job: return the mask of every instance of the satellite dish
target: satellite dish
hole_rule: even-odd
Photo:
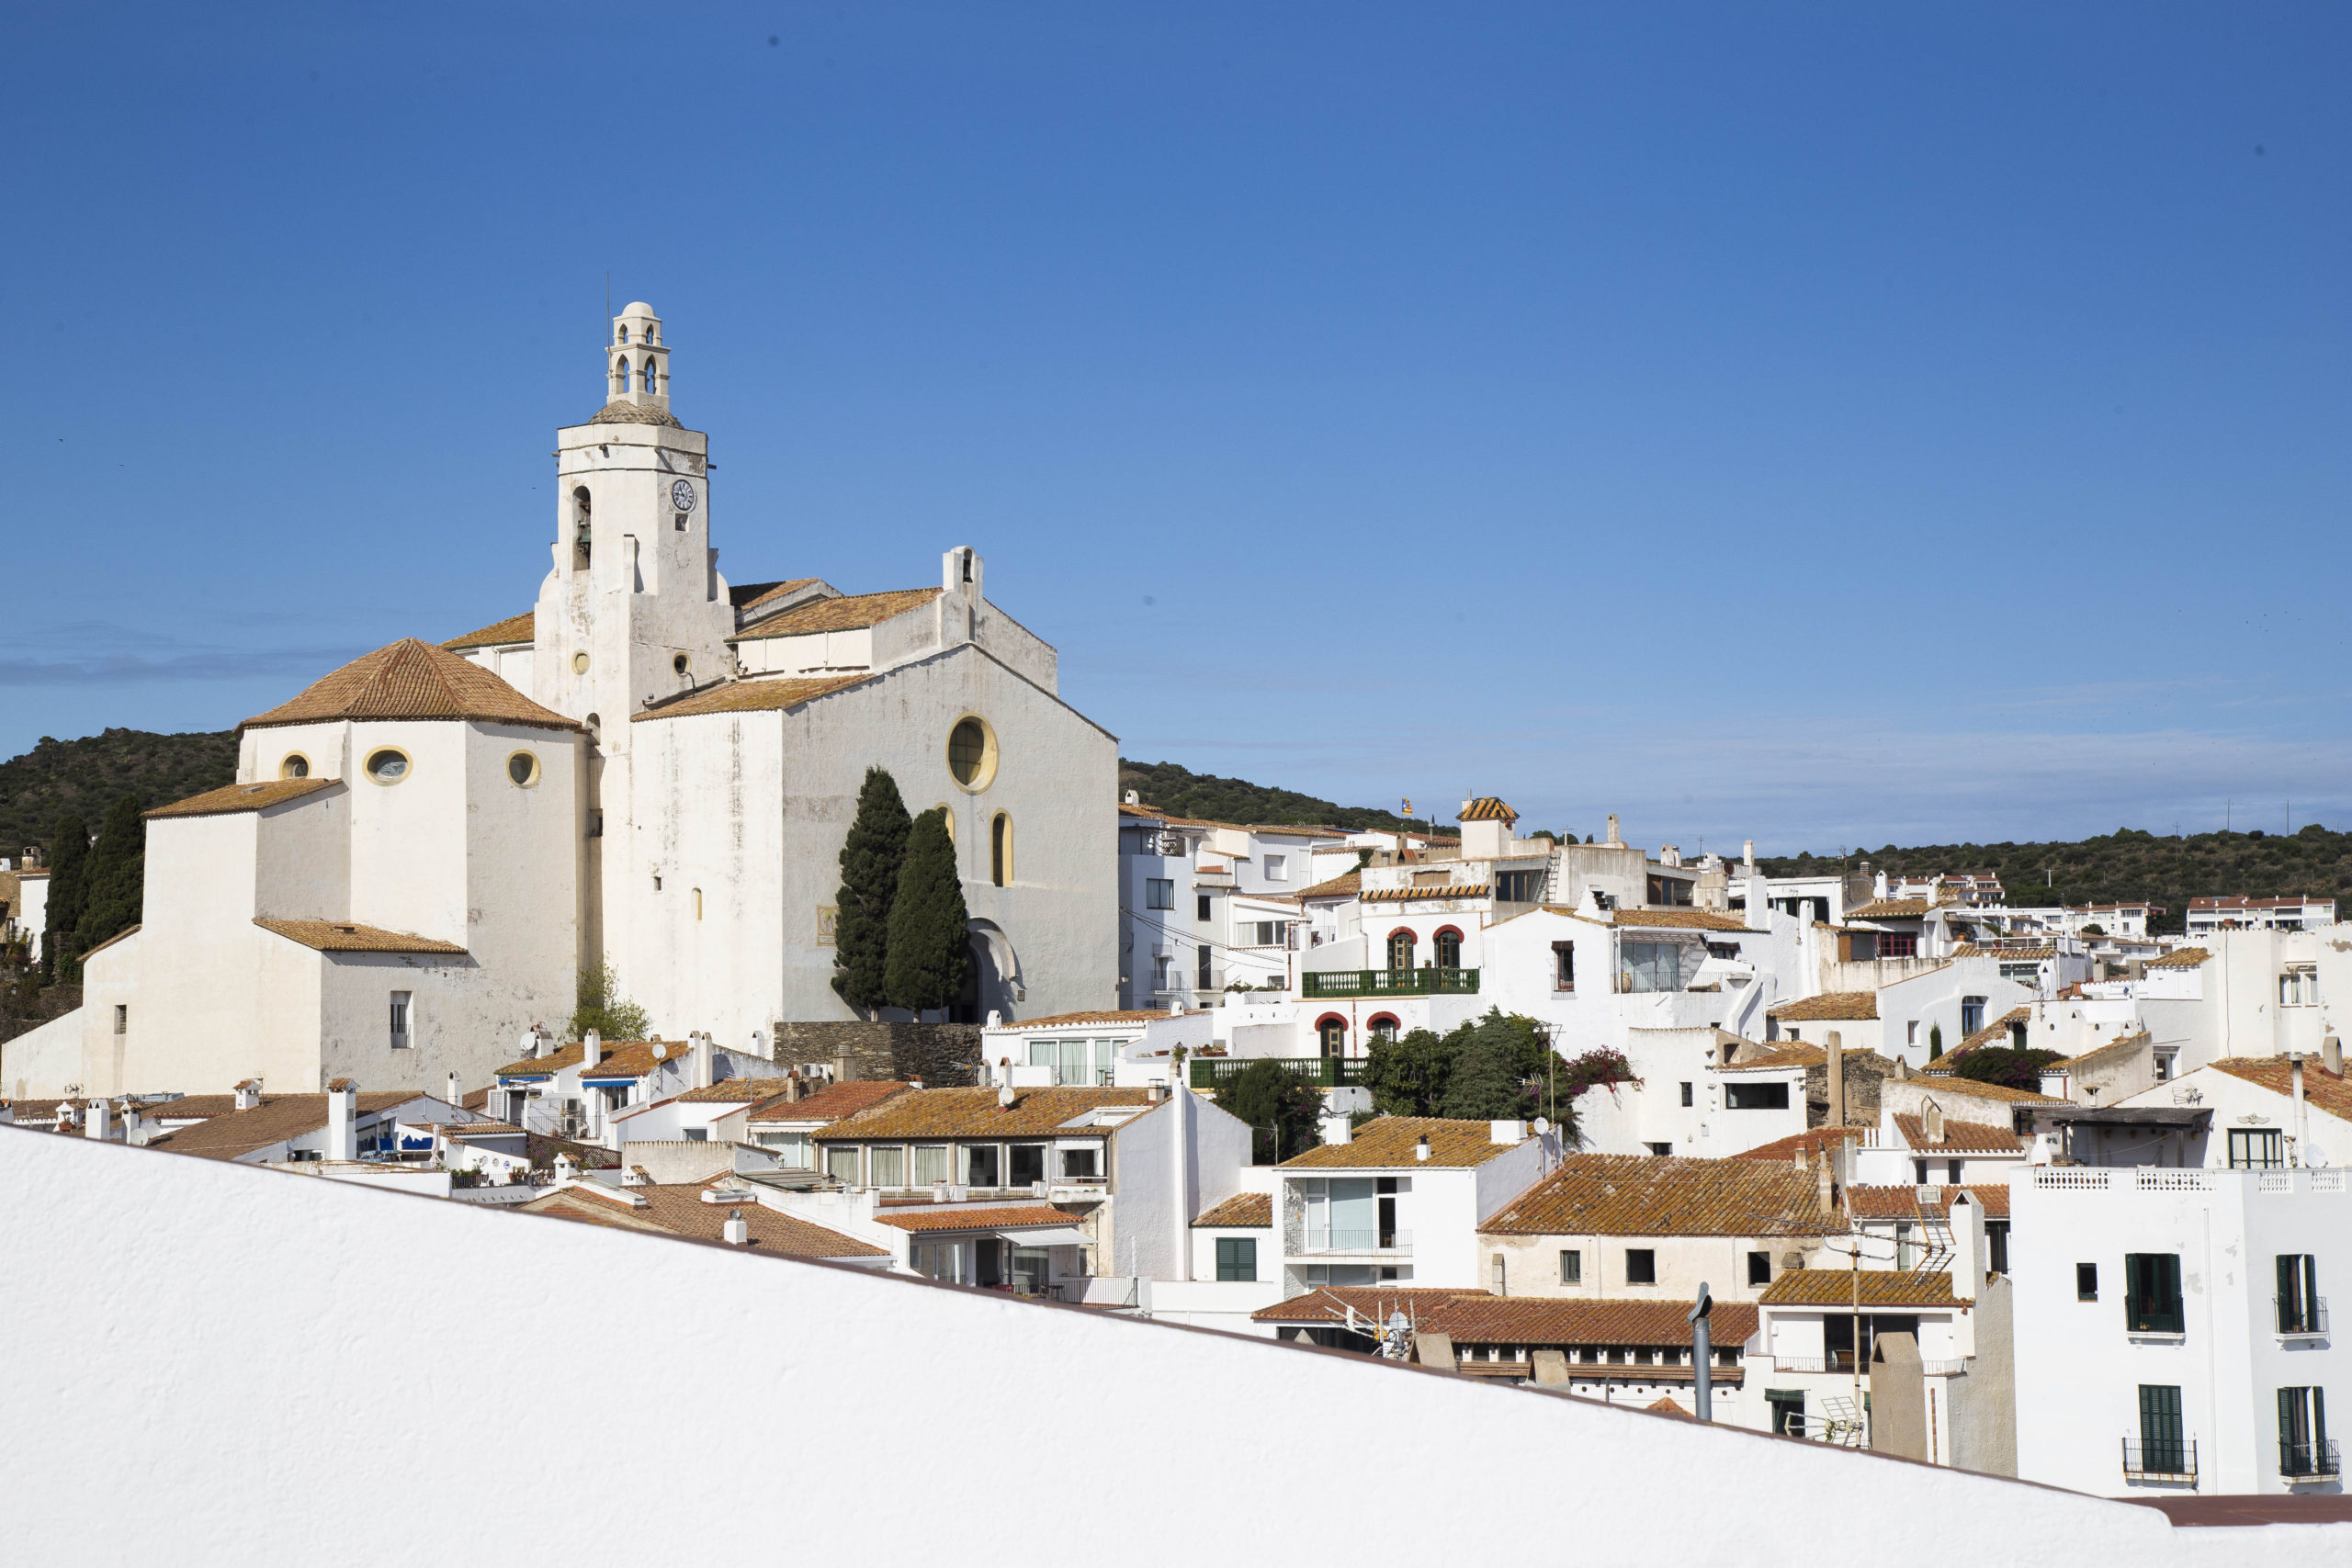
[[[2325,1168],[2329,1163],[2329,1157],[2325,1149],[2320,1146],[2307,1144],[2303,1151],[2304,1163],[2308,1168]]]
[[[652,1044],[651,1053],[653,1058],[658,1061],[665,1059],[669,1051],[666,1043],[657,1041]]]

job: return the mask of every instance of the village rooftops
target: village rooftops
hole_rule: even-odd
[[[765,619],[753,621],[729,640],[791,637],[869,628],[912,610],[927,606],[942,595],[942,588],[931,587],[828,597],[797,604]],[[752,620],[748,605],[745,612],[747,621]]]
[[[1000,1089],[981,1088],[914,1090],[819,1130],[814,1135],[820,1141],[884,1142],[927,1139],[974,1140],[1114,1133],[1117,1122],[1098,1121],[1097,1112],[1131,1111],[1139,1114],[1153,1108],[1149,1090],[1141,1089],[1080,1088],[1028,1088],[1014,1090],[1009,1105],[1000,1103]]]
[[[2011,1128],[1947,1118],[1941,1122],[1942,1140],[1930,1139],[1921,1116],[1905,1113],[1893,1119],[1908,1149],[1916,1153],[2006,1154],[2021,1152],[2023,1145]]]
[[[688,1089],[672,1097],[671,1101],[691,1103],[757,1103],[786,1092],[787,1078],[729,1078],[701,1088]]]
[[[1521,1135],[1498,1142],[1494,1130],[1497,1124],[1489,1122],[1383,1115],[1353,1129],[1349,1143],[1321,1145],[1280,1164],[1281,1169],[1364,1168],[1394,1168],[1408,1171],[1435,1168],[1466,1168],[1480,1166],[1527,1141],[1523,1122]],[[1420,1159],[1417,1150],[1425,1138],[1430,1149],[1428,1159]]]
[[[1953,1296],[1950,1272],[1801,1268],[1782,1272],[1758,1300],[1760,1306],[1813,1306],[1838,1308],[1851,1306],[1858,1293],[1860,1306],[1877,1308],[1962,1307],[1970,1304]]]
[[[1825,1235],[1845,1230],[1843,1219],[1822,1209],[1819,1181],[1812,1173],[1760,1161],[1577,1154],[1502,1208],[1478,1229],[1484,1235],[1726,1235],[1731,1236]]]
[[[1997,1043],[2007,1036],[2013,1024],[2030,1021],[2032,1011],[2030,1007],[2019,1007],[2013,1010],[1965,1037],[1954,1053]]]
[[[1362,1318],[1384,1322],[1391,1312],[1403,1311],[1414,1318],[1456,1298],[1487,1296],[1487,1292],[1472,1288],[1458,1289],[1399,1286],[1373,1287],[1322,1287],[1252,1313],[1253,1321],[1278,1324],[1343,1325],[1351,1308]]]
[[[2009,1189],[2002,1184],[1970,1184],[1963,1186],[1946,1185],[1907,1186],[1854,1185],[1844,1190],[1849,1213],[1856,1222],[1919,1220],[1928,1218],[1940,1220],[1947,1216],[1955,1195],[1964,1190],[1987,1219],[2007,1219],[2009,1215]]]
[[[467,951],[458,944],[363,924],[322,919],[281,919],[256,916],[252,924],[315,951],[454,955],[463,955]]]
[[[1230,1197],[1200,1214],[1193,1223],[1196,1228],[1266,1228],[1272,1225],[1272,1199],[1270,1194],[1245,1192]]]
[[[535,642],[536,618],[534,611],[526,611],[442,643],[441,648],[454,651],[481,648],[510,646]]]
[[[2216,1071],[2283,1096],[2291,1097],[2293,1066],[2285,1057],[2220,1057],[2206,1066]],[[2352,1121],[2352,1080],[2327,1071],[2318,1060],[2307,1058],[2304,1064],[2304,1087],[2306,1100],[2331,1114]]]
[[[1832,1127],[1825,1126],[1779,1139],[1730,1157],[1749,1160],[1772,1161],[1792,1167],[1801,1154],[1810,1160],[1840,1143],[1860,1145],[1865,1130],[1855,1127]]]
[[[740,1214],[745,1223],[748,1249],[798,1258],[880,1261],[891,1257],[888,1251],[762,1205],[747,1193],[741,1201],[706,1201],[707,1184],[645,1185],[616,1190],[593,1181],[578,1181],[523,1205],[523,1212],[626,1229],[653,1230],[710,1242],[722,1242],[729,1213]]]
[[[1014,1032],[1031,1030],[1096,1024],[1141,1024],[1165,1020],[1173,1015],[1169,1010],[1099,1010],[1069,1012],[1026,1020],[1013,1021],[991,1027],[996,1032]]]
[[[2194,945],[2177,948],[2156,958],[2146,961],[2144,969],[2186,969],[2198,967],[2209,961],[2211,955],[2208,950]]]
[[[1770,1018],[1785,1021],[1856,1021],[1875,1020],[1879,1017],[1876,991],[1831,992],[1781,1004],[1767,1010]]]
[[[912,1084],[892,1080],[862,1080],[810,1086],[799,1100],[787,1100],[783,1089],[753,1109],[746,1120],[754,1123],[822,1123],[851,1116],[912,1090]]]
[[[148,820],[234,814],[259,810],[341,785],[342,781],[330,778],[279,779],[226,785],[143,813]]]
[[[877,1223],[917,1233],[949,1231],[996,1231],[1025,1228],[1039,1229],[1074,1225],[1080,1216],[1042,1203],[1002,1205],[917,1204],[880,1206],[874,1217]]]
[[[874,672],[863,672],[845,676],[817,678],[759,676],[726,680],[670,699],[630,716],[633,723],[729,713],[786,710],[881,677]]]
[[[1326,898],[1341,899],[1360,895],[1362,879],[1361,871],[1351,871],[1340,875],[1306,888],[1297,896],[1301,901]]]
[[[1931,907],[1928,899],[1890,897],[1872,901],[1847,910],[1847,919],[1923,919]]]
[[[2067,1102],[2055,1097],[1965,1077],[1948,1072],[1926,1072],[1909,1081],[1924,1086],[1931,1092],[1946,1092],[1954,1097],[1972,1097],[1981,1100],[2018,1105],[2060,1105]]]
[[[582,1073],[586,1081],[623,1080],[645,1077],[663,1062],[684,1058],[692,1049],[687,1043],[655,1041],[605,1043],[597,1064]],[[571,1043],[542,1055],[508,1063],[494,1070],[500,1080],[551,1078],[565,1068],[581,1065],[585,1055],[582,1043]]]
[[[1621,928],[1699,930],[1730,933],[1754,932],[1739,916],[1724,911],[1681,907],[1664,908],[1620,908],[1611,912],[1611,923]]]
[[[1537,1297],[1498,1297],[1481,1290],[1403,1287],[1322,1287],[1253,1313],[1252,1321],[1278,1325],[1347,1326],[1351,1319],[1366,1325],[1402,1312],[1418,1333],[1447,1335],[1455,1344],[1484,1343],[1526,1346],[1691,1347],[1690,1301],[1630,1301]],[[1718,1301],[1709,1317],[1713,1344],[1736,1347],[1754,1334],[1758,1318],[1754,1304]],[[1675,1369],[1635,1363],[1578,1364],[1571,1366],[1573,1375],[1645,1379]],[[1724,1368],[1716,1375],[1736,1382],[1737,1375]]]
[[[577,731],[581,725],[530,700],[497,675],[454,652],[410,637],[399,640],[331,671],[286,703],[244,721],[240,729],[353,720],[472,720]]]
[[[322,1130],[329,1122],[328,1095],[317,1093],[277,1096],[251,1110],[229,1111],[164,1134],[151,1142],[149,1146],[216,1159],[233,1160],[254,1151]],[[364,1092],[356,1096],[356,1116],[374,1115],[429,1098],[422,1089]]]

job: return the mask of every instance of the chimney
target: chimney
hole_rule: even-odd
[[[447,1075],[446,1093],[447,1104],[454,1108],[460,1105],[463,1098],[458,1077],[453,1070]]]
[[[730,1209],[722,1232],[724,1240],[729,1245],[741,1247],[748,1244],[748,1225],[740,1209]]]
[[[594,1067],[603,1060],[601,1033],[599,1030],[590,1029],[583,1032],[582,1066],[583,1069]]]
[[[2343,1074],[2343,1059],[2341,1041],[2337,1035],[2331,1033],[2324,1037],[2322,1044],[2322,1065],[2330,1074],[2339,1077]]]
[[[691,1069],[691,1089],[711,1089],[715,1080],[715,1042],[707,1032],[690,1034]]]
[[[1951,1272],[1953,1296],[1962,1301],[1973,1302],[1982,1296],[1985,1271],[1984,1224],[1982,1214],[1975,1201],[1964,1189],[1955,1193],[1950,1210],[1950,1225],[1954,1254],[1954,1266]]]
[[[1523,1141],[1527,1135],[1525,1121],[1517,1119],[1490,1119],[1490,1142],[1498,1145],[1513,1146]]]
[[[1742,863],[1744,866],[1751,868],[1755,865],[1755,852],[1753,840],[1743,840]]]
[[[1827,1124],[1832,1127],[1846,1126],[1846,1102],[1840,1032],[1827,1032],[1825,1042],[1825,1056],[1828,1106]]]
[[[1352,1130],[1351,1118],[1344,1113],[1324,1115],[1320,1122],[1321,1142],[1329,1145],[1345,1145],[1351,1142]]]
[[[111,1103],[101,1097],[89,1102],[83,1129],[85,1137],[101,1141],[107,1141],[112,1134]],[[2301,1080],[2299,1062],[2297,1081],[2299,1099]]]
[[[249,1111],[258,1107],[261,1100],[261,1079],[250,1078],[236,1084],[234,1091],[234,1109],[238,1111]]]
[[[1166,1084],[1153,1083],[1146,1086],[1147,1103],[1159,1104],[1167,1098],[1168,1089]]]
[[[560,1152],[554,1159],[552,1168],[555,1181],[559,1184],[571,1182],[577,1178],[579,1168],[568,1153]]]
[[[1417,1161],[1425,1162],[1430,1158],[1431,1151],[1428,1135],[1424,1134],[1419,1138],[1415,1150],[1415,1157]]]
[[[1607,816],[1607,843],[1614,845],[1623,843],[1620,829],[1620,820],[1618,815],[1612,812]]]
[[[2303,1156],[2307,1137],[2307,1119],[2305,1086],[2305,1053],[2295,1053],[2290,1055],[2292,1092],[2295,1118],[2296,1165],[2306,1164]]]
[[[1820,1212],[1825,1214],[1834,1214],[1836,1210],[1837,1191],[1833,1162],[1828,1158],[1825,1147],[1824,1157],[1816,1165],[1817,1202]]]
[[[355,1082],[348,1078],[337,1078],[330,1084],[326,1096],[326,1129],[324,1158],[330,1161],[350,1161],[356,1158],[355,1121],[356,1090]]]
[[[1922,1123],[1924,1136],[1930,1145],[1941,1145],[1946,1142],[1944,1111],[1938,1102],[1931,1099],[1926,1101],[1923,1108]]]
[[[1133,789],[1128,789],[1123,793],[1123,804],[1129,806],[1139,806],[1140,802],[1139,791]]]
[[[797,1067],[787,1074],[784,1097],[787,1103],[797,1103],[806,1096],[806,1081]]]

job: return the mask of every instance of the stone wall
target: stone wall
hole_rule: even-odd
[[[1849,1047],[1844,1051],[1842,1063],[1846,1105],[1845,1125],[1855,1127],[1876,1127],[1881,1121],[1880,1085],[1894,1070],[1895,1062],[1876,1053]],[[1805,1093],[1807,1103],[1806,1125],[1809,1130],[1826,1125],[1828,1119],[1827,1072],[1826,1063],[1815,1063],[1806,1069]]]
[[[28,995],[14,985],[0,987],[0,1043],[5,1043],[81,1007],[84,988],[79,985],[58,984]]]
[[[778,1023],[774,1055],[780,1066],[829,1062],[842,1081],[919,1080],[927,1088],[972,1087],[977,1081],[981,1055],[981,1028],[978,1025],[853,1021]]]

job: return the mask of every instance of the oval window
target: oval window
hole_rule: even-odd
[[[960,719],[952,729],[948,743],[948,761],[951,773],[959,785],[972,792],[986,788],[991,779],[996,765],[997,750],[993,737],[984,721],[973,716]]]
[[[288,754],[281,763],[279,778],[287,780],[303,779],[309,777],[310,766],[307,757],[300,753]]]
[[[507,760],[507,772],[512,782],[517,786],[530,787],[537,782],[539,774],[539,763],[535,755],[527,751],[516,751]]]
[[[575,674],[584,674],[590,670],[590,656],[586,651],[574,653],[571,663]]]
[[[677,674],[684,675],[687,672],[689,666],[689,659],[687,654],[681,652],[673,656],[673,670]]]
[[[365,766],[368,775],[376,782],[386,784],[395,784],[404,779],[410,769],[410,759],[401,751],[392,749],[383,749],[369,754]]]

